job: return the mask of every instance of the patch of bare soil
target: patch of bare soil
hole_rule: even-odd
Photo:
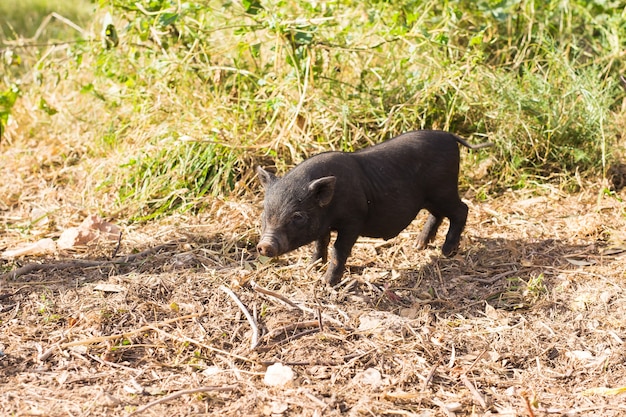
[[[93,416],[219,415],[224,416],[452,416],[485,415],[518,416],[626,416],[626,232],[626,205],[617,198],[598,194],[599,185],[577,195],[564,195],[550,188],[509,193],[481,204],[469,195],[470,215],[460,253],[451,259],[441,257],[442,230],[433,246],[418,252],[414,240],[424,220],[423,214],[400,236],[389,241],[360,239],[349,261],[350,272],[341,287],[332,291],[320,283],[321,271],[307,265],[310,248],[304,248],[273,262],[255,259],[259,205],[245,202],[218,202],[210,212],[197,217],[173,217],[152,225],[125,227],[114,259],[115,242],[44,257],[0,261],[4,274],[0,289],[0,415]],[[0,250],[13,247],[29,237],[6,233],[0,236]],[[31,263],[46,264],[31,270],[17,269]],[[22,214],[4,211],[13,221]],[[66,262],[83,259],[91,263]]]

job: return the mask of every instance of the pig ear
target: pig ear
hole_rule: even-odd
[[[263,187],[266,188],[270,185],[277,180],[277,177],[273,174],[265,170],[261,167],[257,165],[256,172]]]
[[[330,203],[333,197],[335,188],[336,181],[336,177],[332,176],[320,178],[309,183],[308,188],[316,199],[320,207],[324,207]]]

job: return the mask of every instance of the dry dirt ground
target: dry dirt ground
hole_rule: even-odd
[[[587,184],[578,194],[564,194],[547,185],[530,191],[510,191],[481,203],[466,193],[471,212],[460,253],[450,260],[441,256],[442,230],[431,247],[418,252],[414,240],[425,218],[422,214],[403,234],[389,241],[360,239],[349,261],[349,279],[332,291],[319,282],[320,270],[307,267],[309,247],[272,261],[257,261],[253,247],[258,235],[259,201],[216,201],[211,209],[195,217],[176,216],[145,225],[124,226],[120,247],[110,262],[117,242],[98,244],[49,256],[1,260],[0,305],[0,415],[93,416],[213,415],[218,416],[626,416],[626,206],[618,196],[603,195],[599,184]],[[0,251],[36,238],[33,232],[17,234],[14,227],[0,232]],[[288,381],[283,385],[267,385],[266,372],[286,365]],[[19,224],[27,214],[4,207],[2,223]],[[42,269],[18,269],[35,262]],[[102,261],[87,264],[69,260]],[[259,329],[254,331],[246,313]],[[226,289],[241,301],[240,307]]]

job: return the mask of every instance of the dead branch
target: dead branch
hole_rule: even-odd
[[[264,288],[259,285],[252,279],[250,282],[252,289],[258,292],[275,298],[279,300],[296,309],[300,309],[302,308],[281,294]]]
[[[61,343],[68,339],[67,338],[66,336],[63,336],[62,339],[55,343],[45,351],[40,354],[37,359],[41,362],[45,362],[52,354],[55,350],[60,348]]]
[[[257,350],[262,352],[266,352],[278,346],[280,346],[310,334],[316,333],[321,330],[317,327],[315,328],[306,330],[291,336],[265,347],[257,349]]]
[[[111,258],[115,258],[117,255],[117,254],[119,251],[121,244],[123,232],[120,230],[118,237],[117,243],[112,253]]]
[[[127,417],[139,414],[156,405],[173,400],[184,395],[193,394],[204,392],[225,392],[234,391],[238,387],[234,385],[219,387],[211,386],[179,391],[173,393],[159,399],[151,402],[137,409],[133,412],[127,415]]]
[[[248,362],[254,362],[248,358],[219,349],[202,343],[187,337],[181,337],[174,336],[158,328],[157,326],[161,326],[168,325],[174,322],[198,317],[202,315],[201,313],[194,313],[183,316],[167,320],[157,323],[143,326],[140,328],[127,332],[113,335],[90,338],[85,340],[64,343],[58,346],[62,349],[74,346],[85,345],[90,345],[104,341],[116,339],[142,333],[151,330],[178,341],[191,343],[211,351],[229,356]]]
[[[531,404],[528,398],[527,394],[525,390],[522,390],[520,393],[521,396],[524,401],[528,415],[528,417],[535,417]]]
[[[254,319],[249,312],[245,306],[236,295],[233,291],[223,285],[222,284],[219,288],[233,299],[237,305],[246,317],[252,329],[251,348],[252,350],[257,346],[259,339],[259,330]]]
[[[175,336],[161,329],[154,327],[149,326],[150,329],[162,335],[174,340],[178,341],[182,343],[190,343],[213,352],[221,354],[235,358],[250,363],[255,363],[252,359],[216,348],[205,344],[190,338],[186,336],[181,337]]]
[[[133,262],[139,259],[158,252],[163,249],[175,245],[175,243],[167,243],[143,251],[138,253],[125,256],[120,258],[108,260],[86,260],[78,259],[70,260],[58,263],[31,263],[7,273],[0,275],[0,281],[13,280],[20,276],[35,272],[64,269],[75,267],[86,268],[100,266],[125,264]]]
[[[468,378],[466,374],[465,373],[460,376],[461,381],[469,390],[472,394],[475,400],[485,409],[487,408],[487,405],[484,399],[478,390]]]
[[[78,341],[63,343],[58,346],[62,349],[82,345],[92,345],[103,341],[112,340],[139,334],[152,329],[156,326],[161,326],[168,325],[175,322],[197,317],[201,316],[201,313],[194,313],[183,316],[170,319],[157,323],[143,326],[137,329],[128,332],[105,336],[95,337]]]
[[[439,360],[431,369],[424,382],[423,386],[422,391],[426,391],[426,390],[428,386],[432,380],[434,376],[436,371],[440,365],[441,364]]]
[[[299,330],[304,328],[319,327],[319,320],[308,320],[310,321],[299,322],[287,325],[274,330],[265,335],[264,338],[271,339],[281,334],[287,334],[295,330]]]

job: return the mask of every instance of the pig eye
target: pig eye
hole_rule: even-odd
[[[306,217],[303,213],[299,212],[295,212],[297,213],[294,213],[291,219],[291,222],[296,226],[301,226],[305,225],[306,221]]]

